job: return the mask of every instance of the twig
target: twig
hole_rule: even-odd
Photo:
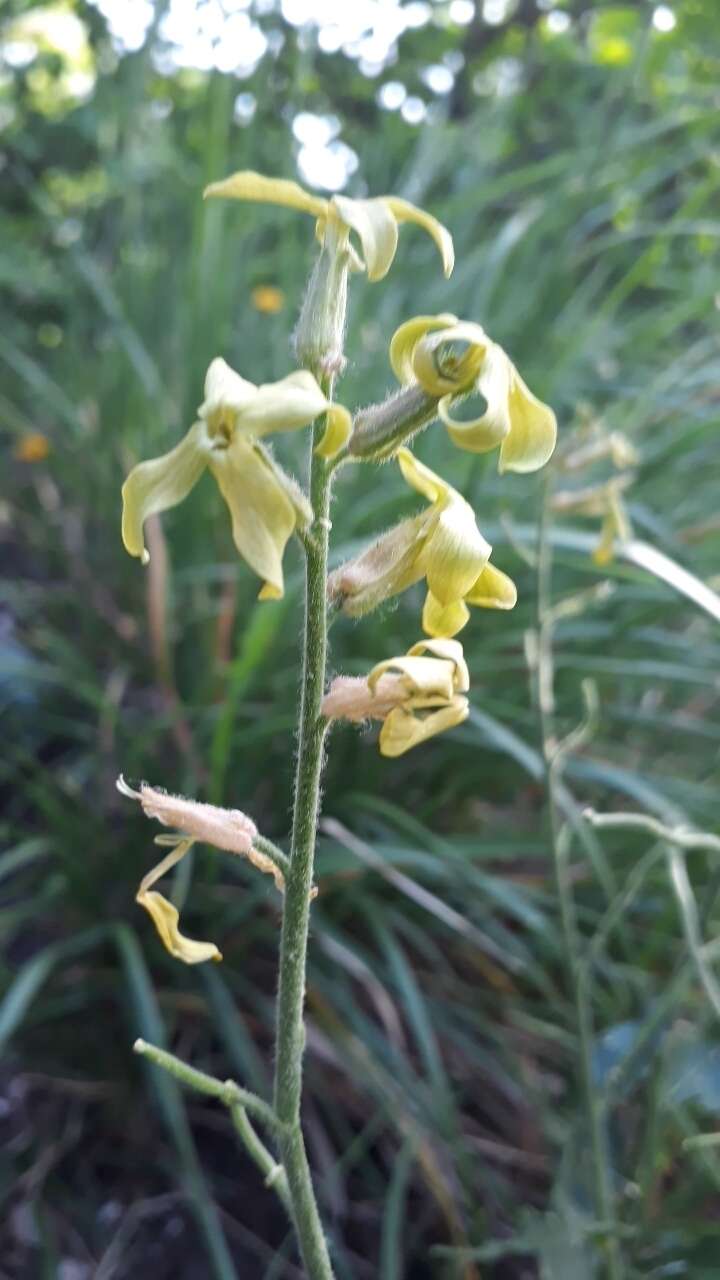
[[[550,821],[550,832],[557,894],[559,902],[566,967],[572,984],[580,1055],[581,1077],[589,1124],[595,1185],[596,1217],[608,1226],[605,1253],[609,1280],[622,1280],[623,1270],[617,1237],[612,1190],[608,1173],[605,1105],[598,1093],[593,1076],[594,1029],[591,1004],[588,995],[588,972],[582,957],[572,888],[568,872],[568,857],[573,835],[571,828],[561,820],[557,792],[563,763],[569,748],[583,740],[592,718],[590,705],[585,724],[563,744],[557,744],[554,733],[554,674],[553,657],[552,554],[549,532],[551,513],[552,479],[545,481],[537,548],[537,642],[535,655],[538,711]]]

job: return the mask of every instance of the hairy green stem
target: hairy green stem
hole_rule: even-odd
[[[251,1111],[276,1137],[278,1125],[273,1109],[259,1097],[230,1080],[222,1081],[190,1066],[174,1055],[139,1038],[134,1045],[134,1051],[171,1075],[183,1084],[207,1096],[217,1098],[229,1109],[233,1125],[245,1148],[264,1176],[266,1186],[273,1188],[290,1216],[292,1211],[287,1178],[283,1166],[277,1162],[256,1131],[247,1113]]]
[[[568,871],[568,859],[572,837],[571,829],[561,821],[557,792],[563,755],[554,735],[554,704],[553,631],[555,619],[552,606],[552,557],[549,537],[552,480],[548,477],[545,484],[538,538],[537,563],[538,582],[537,601],[537,698],[550,823],[550,831],[556,889],[559,903],[565,964],[573,990],[576,1026],[580,1049],[580,1070],[588,1117],[595,1187],[596,1217],[607,1226],[605,1256],[608,1280],[622,1280],[623,1270],[615,1226],[613,1196],[609,1174],[606,1135],[606,1109],[593,1077],[593,1053],[594,1031],[591,1005],[588,992],[588,973],[582,957],[573,893]]]
[[[310,906],[326,722],[320,713],[325,680],[327,641],[327,614],[326,593],[331,475],[330,466],[313,452],[322,435],[322,425],[315,424],[310,463],[310,497],[315,517],[311,537],[305,542],[306,582],[302,683],[291,855],[287,872],[280,952],[277,1012],[274,1105],[279,1124],[278,1139],[303,1261],[310,1280],[332,1280],[332,1267],[316,1202],[301,1127],[302,1064],[305,1040],[303,1019]]]
[[[237,1104],[253,1114],[271,1131],[277,1131],[278,1123],[273,1109],[257,1095],[230,1080],[222,1081],[189,1065],[174,1055],[141,1039],[137,1039],[133,1046],[134,1052],[147,1059],[187,1086],[207,1096],[214,1097],[229,1107]]]

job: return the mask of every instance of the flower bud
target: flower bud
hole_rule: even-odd
[[[417,642],[405,655],[380,662],[363,678],[340,676],[335,678],[322,702],[322,714],[329,719],[341,719],[357,723],[370,718],[383,721],[379,739],[380,754],[387,757],[396,757],[443,731],[461,724],[469,715],[469,704],[465,695],[469,688],[469,676],[461,644],[453,639],[439,638]]]
[[[294,351],[299,364],[322,375],[338,374],[342,372],[346,363],[343,352],[347,305],[348,279],[352,251],[349,242],[349,228],[328,217],[322,248],[311,273],[293,339]]]

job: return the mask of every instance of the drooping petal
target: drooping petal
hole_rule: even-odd
[[[409,656],[423,655],[429,652],[432,656],[452,663],[454,668],[453,683],[453,690],[457,693],[464,693],[468,691],[470,683],[468,669],[465,662],[462,644],[458,641],[445,637],[427,640],[423,639],[412,646],[408,652]]]
[[[384,199],[357,200],[335,195],[331,201],[331,216],[334,211],[342,222],[357,234],[361,242],[368,279],[372,282],[382,279],[387,273],[395,256],[398,240],[398,227],[396,218]]]
[[[432,237],[440,253],[445,277],[449,277],[453,270],[455,259],[453,241],[449,231],[434,217],[411,203],[401,198],[387,195],[384,199],[399,223],[410,222],[420,226]]]
[[[493,565],[488,563],[471,589],[465,596],[465,600],[469,604],[480,607],[508,610],[513,608],[517,602],[517,589],[511,578]]]
[[[327,409],[325,429],[322,439],[314,450],[317,455],[326,459],[331,459],[336,456],[345,445],[349,439],[353,429],[352,418],[348,410],[338,404],[334,403]]]
[[[511,366],[509,405],[510,431],[501,444],[499,463],[499,471],[532,472],[545,465],[551,456],[555,447],[557,435],[557,424],[554,412],[531,392],[515,368]]]
[[[151,916],[163,945],[172,956],[190,965],[201,963],[210,960],[221,961],[223,956],[215,944],[190,939],[181,934],[178,927],[179,911],[156,890],[138,893],[136,900]]]
[[[446,426],[454,444],[470,452],[483,453],[494,449],[506,439],[511,428],[509,404],[511,374],[512,368],[506,355],[498,345],[490,342],[477,381],[478,389],[487,402],[486,412],[477,418],[469,421],[458,421],[451,416],[450,409],[453,397],[449,395],[439,402],[439,416]]]
[[[470,617],[470,613],[462,599],[453,601],[447,605],[442,605],[429,590],[426,596],[422,616],[422,625],[425,632],[432,637],[452,637],[465,627]]]
[[[276,382],[258,386],[252,398],[244,407],[238,417],[235,429],[236,434],[252,437],[261,437],[271,432],[296,430],[307,426],[329,407],[329,403],[318,383],[309,371],[299,370]]]
[[[617,481],[610,481],[606,487],[606,509],[601,530],[601,537],[592,554],[593,561],[601,567],[610,563],[614,556],[616,542],[627,540],[631,535],[631,525],[621,495],[623,486]]]
[[[161,457],[141,463],[132,470],[122,488],[123,507],[122,526],[122,538],[127,551],[132,555],[141,557],[143,563],[148,563],[149,556],[144,546],[143,525],[149,516],[172,508],[186,497],[200,478],[208,462],[209,454],[205,429],[202,423],[196,423],[176,447]]]
[[[285,206],[320,217],[326,213],[328,202],[307,192],[296,183],[290,180],[269,178],[254,171],[238,171],[225,179],[211,184],[204,189],[203,198],[224,197]]]
[[[404,707],[396,707],[387,717],[380,732],[379,745],[381,754],[386,757],[397,757],[437,734],[461,724],[469,715],[469,705],[467,699],[457,694],[450,703],[422,714]]]
[[[441,509],[423,550],[421,560],[430,591],[441,604],[446,605],[462,599],[477,580],[489,559],[492,549],[477,527],[473,510],[459,494],[451,490],[452,495]]]
[[[236,434],[227,450],[213,452],[209,465],[231,513],[234,542],[240,554],[259,577],[264,580],[263,598],[281,598],[284,590],[282,559],[285,547],[296,526],[295,509],[283,486],[279,482],[274,470],[260,451]]]
[[[422,315],[413,318],[398,327],[392,337],[389,349],[390,362],[396,377],[401,384],[406,385],[415,381],[413,358],[418,342],[427,334],[435,330],[449,328],[458,323],[457,318],[449,312],[435,316]]]

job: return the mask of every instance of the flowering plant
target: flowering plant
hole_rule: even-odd
[[[352,412],[334,400],[334,382],[342,370],[349,274],[364,271],[371,282],[384,279],[397,252],[399,224],[414,223],[432,236],[447,276],[455,263],[451,235],[433,216],[397,197],[322,200],[290,182],[243,171],[208,187],[206,196],[273,203],[314,215],[320,251],[310,276],[294,339],[295,368],[274,384],[249,382],[218,356],[209,366],[197,419],[180,443],[163,456],[134,466],[123,487],[123,539],[128,552],[147,562],[143,531],[144,520],[181,502],[208,469],[229,509],[236,551],[261,582],[261,601],[284,595],[283,556],[290,537],[298,536],[305,555],[305,618],[292,836],[289,856],[262,835],[249,815],[172,795],[143,783],[137,791],[119,779],[119,789],[166,829],[154,839],[170,850],[142,880],[137,897],[171,956],[190,965],[223,959],[216,943],[192,940],[180,932],[178,911],[153,885],[199,841],[240,857],[272,877],[282,902],[273,1099],[271,1104],[241,1086],[209,1077],[160,1049],[138,1040],[136,1049],[161,1067],[226,1104],[247,1150],[282,1201],[294,1225],[306,1273],[314,1280],[332,1280],[332,1261],[317,1207],[301,1126],[305,975],[322,768],[328,731],[337,722],[381,721],[380,754],[394,758],[461,724],[469,712],[470,677],[457,633],[471,620],[468,605],[510,610],[516,602],[515,584],[494,562],[468,500],[414,456],[407,442],[439,418],[455,445],[475,453],[499,448],[499,471],[535,471],[549,459],[556,442],[556,416],[528,388],[506,353],[475,322],[462,322],[450,314],[410,318],[392,337],[388,354],[400,388],[384,403]],[[379,537],[353,560],[328,574],[332,482],[340,466],[377,463],[395,457],[404,480],[427,505]],[[327,616],[331,607],[359,617],[424,579],[428,589],[420,623],[425,634],[401,656],[378,655],[366,677],[337,676],[327,688]],[[278,431],[308,432],[308,484],[304,488],[280,467],[265,441]],[[452,406],[477,390],[487,407],[475,421],[458,421]],[[254,1126],[266,1130],[267,1147]]]

